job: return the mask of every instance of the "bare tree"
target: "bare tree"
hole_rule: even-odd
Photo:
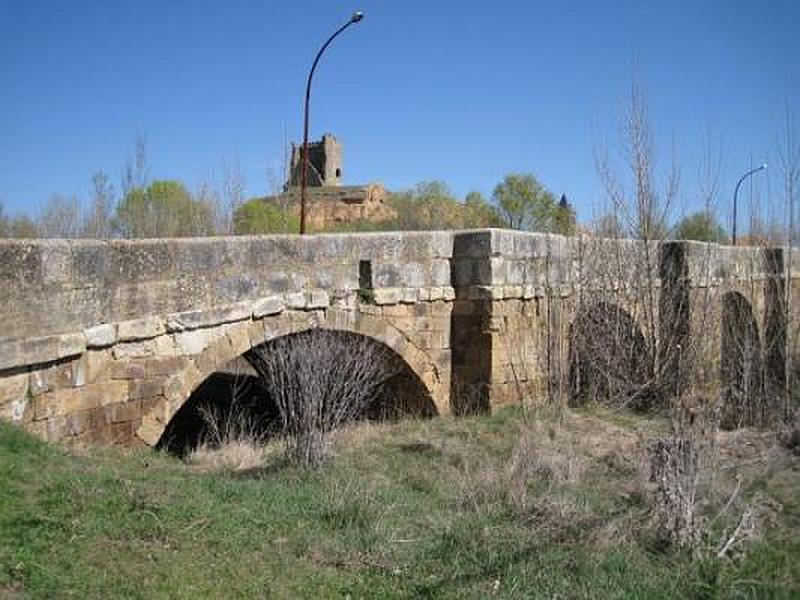
[[[40,236],[46,238],[75,238],[80,237],[82,231],[81,208],[78,199],[74,196],[68,198],[59,194],[53,194],[43,208],[38,219],[38,228]]]
[[[786,392],[784,418],[788,420],[793,416],[791,390],[795,388],[796,366],[795,361],[798,355],[799,323],[793,323],[791,310],[794,243],[797,236],[796,209],[797,191],[800,186],[800,140],[797,135],[793,112],[790,105],[788,96],[784,95],[783,127],[778,140],[778,159],[782,175],[787,221],[787,240],[788,244],[787,261],[787,278],[789,283],[786,287],[784,303],[785,321],[787,325],[785,361],[785,388]]]
[[[115,191],[107,174],[102,171],[98,171],[92,177],[92,194],[90,212],[83,225],[83,236],[96,239],[106,239],[112,237],[112,214],[115,201]]]
[[[144,136],[137,135],[134,144],[134,155],[133,159],[129,160],[123,170],[121,184],[122,196],[126,198],[133,190],[142,189],[147,185],[148,177],[146,155],[146,141]]]
[[[314,329],[277,338],[250,352],[246,357],[261,377],[279,411],[290,457],[302,465],[312,467],[319,466],[324,457],[326,435],[334,429],[362,415],[372,402],[379,398],[383,385],[399,373],[399,367],[387,348],[365,337],[353,333],[320,329]]]

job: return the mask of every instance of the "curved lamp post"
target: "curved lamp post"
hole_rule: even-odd
[[[304,119],[304,127],[301,174],[301,197],[300,220],[300,234],[306,234],[306,199],[308,156],[309,104],[313,74],[322,55],[335,38],[351,25],[357,23],[362,20],[364,16],[362,12],[355,12],[347,23],[342,26],[330,36],[317,53],[308,76],[305,98]]]
[[[738,181],[735,188],[733,200],[733,215],[732,238],[732,243],[735,247],[737,240],[737,199],[739,188],[745,179],[758,172],[767,169],[767,164],[765,163],[745,173]]]

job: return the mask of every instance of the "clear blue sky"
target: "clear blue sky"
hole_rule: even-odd
[[[682,199],[691,209],[696,201],[698,156],[709,131],[723,142],[722,198],[728,203],[737,176],[753,162],[776,161],[775,142],[786,97],[800,120],[800,1],[788,0],[557,2],[450,0],[273,1],[267,0],[105,0],[0,0],[0,196],[8,212],[35,212],[53,192],[88,197],[91,173],[104,169],[116,183],[138,135],[145,136],[151,178],[179,178],[193,188],[205,179],[220,179],[223,164],[240,163],[249,196],[268,190],[267,168],[280,169],[285,140],[300,140],[305,75],[320,43],[357,8],[367,13],[365,19],[342,35],[327,52],[317,72],[312,108],[312,137],[331,131],[345,143],[345,178],[348,183],[379,181],[396,190],[426,179],[443,179],[461,196],[473,188],[487,193],[509,171],[531,171],[557,194],[566,193],[586,221],[603,193],[593,161],[593,148],[606,141],[614,154],[620,147],[618,113],[633,78],[647,89],[661,167],[668,161],[673,147],[682,172]],[[780,195],[779,170],[771,167],[769,176],[754,181],[756,198]]]

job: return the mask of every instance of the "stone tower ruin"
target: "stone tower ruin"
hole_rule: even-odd
[[[307,177],[307,186],[312,187],[321,187],[340,186],[342,182],[342,144],[331,134],[327,133],[322,136],[321,140],[308,143],[309,159]],[[292,187],[301,185],[302,170],[303,148],[302,144],[292,144],[291,165],[290,175],[287,187]]]

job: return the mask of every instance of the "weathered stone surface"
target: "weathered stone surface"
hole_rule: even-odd
[[[306,292],[296,292],[285,295],[285,299],[286,307],[290,309],[305,309],[308,305],[308,298]]]
[[[195,355],[200,353],[221,334],[211,329],[199,329],[197,330],[187,331],[174,334],[175,336],[175,343],[178,350],[182,355]]]
[[[181,370],[187,364],[189,359],[184,357],[169,357],[167,358],[157,358],[147,360],[145,364],[146,377],[154,377],[169,376]]]
[[[165,332],[165,328],[164,321],[157,317],[150,316],[142,318],[124,321],[117,324],[117,337],[120,342],[143,340],[153,338]]]
[[[262,298],[255,302],[252,308],[252,316],[257,319],[266,316],[276,315],[282,312],[285,307],[285,303],[282,297],[278,296],[268,296],[270,297]]]
[[[312,310],[316,309],[327,308],[330,304],[330,299],[329,295],[326,291],[322,290],[312,290],[310,294],[308,304],[308,308]]]
[[[116,327],[112,324],[100,324],[84,330],[87,348],[104,348],[113,345],[117,340],[117,334]]]
[[[128,393],[128,381],[109,381],[108,382],[92,384],[77,388],[58,390],[44,394],[34,399],[35,411],[34,419],[39,420],[62,416],[66,416],[80,411],[105,405],[125,401]]]
[[[129,382],[128,393],[127,398],[130,400],[136,400],[158,396],[162,394],[164,390],[164,379],[142,379]]]
[[[252,305],[248,300],[221,307],[205,310],[195,310],[169,314],[165,319],[167,332],[174,332],[234,322],[249,319],[252,314]]]
[[[122,360],[120,361],[112,361],[110,364],[110,378],[124,380],[140,379],[147,376],[146,362],[142,361]]]
[[[635,281],[652,280],[659,305],[671,281],[662,278],[659,246],[630,241],[573,238],[513,231],[482,230],[458,232],[405,232],[312,236],[253,236],[238,238],[121,241],[0,241],[0,303],[6,312],[0,324],[0,386],[20,386],[12,377],[29,371],[27,390],[21,397],[16,389],[0,407],[0,418],[19,419],[50,440],[72,435],[85,442],[131,439],[137,426],[141,438],[156,442],[167,422],[204,377],[264,340],[318,327],[356,332],[392,347],[428,386],[439,412],[449,411],[450,390],[477,389],[493,404],[511,399],[520,381],[545,389],[549,377],[568,376],[569,332],[580,304],[597,295],[613,293],[621,309],[631,311]],[[692,308],[701,293],[740,292],[750,303],[760,332],[785,331],[780,320],[786,317],[767,297],[782,297],[782,269],[766,268],[765,255],[781,257],[781,250],[736,248],[671,242],[682,253]],[[637,257],[645,248],[655,260],[643,268]],[[556,375],[541,373],[544,354]],[[702,342],[719,349],[718,332]]]
[[[402,290],[399,288],[378,288],[374,290],[374,300],[375,304],[381,306],[383,305],[398,304],[402,297]]]
[[[45,363],[81,354],[86,348],[84,334],[80,333],[49,336],[5,342],[0,342],[0,371],[25,366]]]
[[[152,339],[143,341],[129,342],[116,344],[112,350],[112,354],[115,359],[126,359],[150,357],[155,355],[155,345]]]

